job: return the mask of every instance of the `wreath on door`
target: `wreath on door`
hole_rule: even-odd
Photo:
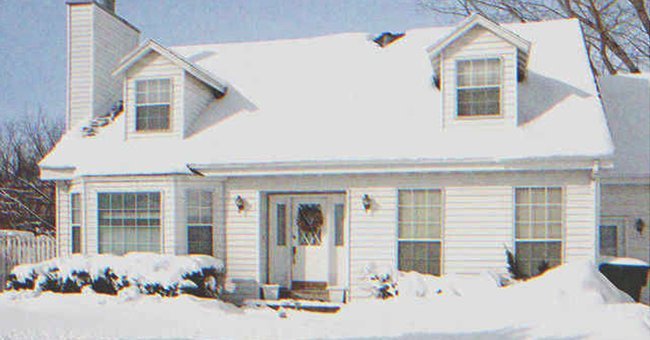
[[[322,227],[324,220],[322,211],[320,205],[316,204],[305,204],[300,206],[298,210],[297,219],[296,223],[301,230],[306,233],[315,233],[319,231]]]

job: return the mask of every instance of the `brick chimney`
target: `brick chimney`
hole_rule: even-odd
[[[66,130],[70,129],[79,123],[104,114],[108,112],[114,103],[122,98],[122,77],[113,77],[111,74],[123,57],[138,46],[140,33],[137,28],[115,13],[115,0],[67,0],[67,97]]]

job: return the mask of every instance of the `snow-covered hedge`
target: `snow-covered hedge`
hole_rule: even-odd
[[[210,256],[198,255],[177,256],[146,253],[131,253],[123,256],[107,255],[74,255],[70,257],[55,258],[41,263],[20,265],[12,270],[6,285],[8,290],[19,290],[23,289],[69,293],[77,293],[89,288],[98,293],[115,295],[127,287],[134,287],[142,294],[168,296],[176,296],[180,294],[189,294],[202,297],[218,297],[223,287],[224,269],[223,262]]]

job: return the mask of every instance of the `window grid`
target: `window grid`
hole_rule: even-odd
[[[515,188],[515,240],[516,256],[518,264],[523,273],[528,276],[536,275],[542,262],[546,262],[552,267],[560,264],[562,259],[563,217],[563,208],[562,189],[558,187],[531,187],[527,188]]]
[[[457,61],[457,116],[499,115],[501,110],[500,106],[501,88],[501,60],[497,58],[492,58],[488,59],[464,60]]]
[[[441,271],[441,246],[443,203],[441,190],[431,189],[410,189],[398,191],[398,255],[399,269],[403,271],[416,271],[429,274],[440,275]]]
[[[197,190],[189,190],[187,193],[187,217],[188,239],[188,254],[199,254],[212,255],[213,251],[213,239],[212,235],[213,223],[213,199],[212,192]]]
[[[149,80],[142,80],[136,81],[136,131],[149,131],[166,130],[170,128],[171,89],[171,83],[170,79],[153,79]]]
[[[129,252],[160,252],[161,201],[159,192],[140,192],[136,193],[98,193],[98,223],[99,253],[110,253],[119,255]]]
[[[81,252],[81,197],[79,193],[72,193],[70,197],[70,210],[71,232],[71,251],[74,255]]]

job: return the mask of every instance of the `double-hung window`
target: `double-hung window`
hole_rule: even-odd
[[[189,190],[187,193],[187,230],[188,254],[196,254],[213,255],[213,199],[212,192],[196,190]]]
[[[491,58],[487,59],[465,60],[457,60],[457,116],[462,117],[485,116],[498,116],[501,112],[501,60],[498,58]]]
[[[399,190],[398,243],[398,265],[400,271],[415,271],[426,274],[441,275],[441,246],[442,224],[442,194],[440,190]]]
[[[535,187],[533,188],[516,188],[515,194],[516,236],[515,250],[518,268],[525,276],[533,276],[539,273],[541,269],[560,265],[562,260],[563,208],[562,189],[558,187]]]
[[[161,226],[161,192],[138,192],[136,193],[98,193],[98,221],[99,253],[109,253],[119,255],[129,252],[160,252]]]
[[[79,193],[74,193],[70,195],[70,205],[71,245],[71,252],[74,254],[81,253],[81,197]]]
[[[142,80],[136,81],[136,100],[135,104],[136,108],[136,131],[164,131],[170,129],[171,101],[171,79],[153,79],[151,80]]]

